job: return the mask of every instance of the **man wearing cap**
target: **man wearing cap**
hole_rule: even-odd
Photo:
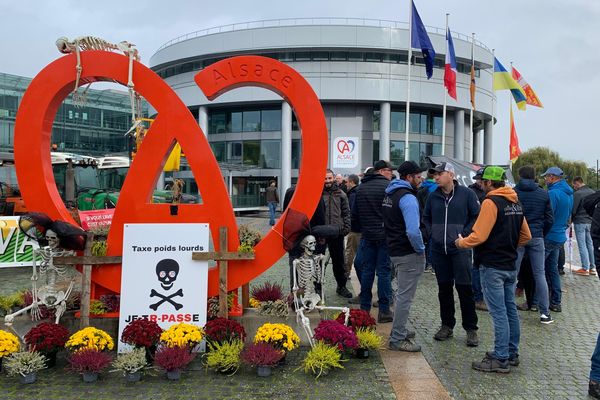
[[[545,271],[549,289],[550,297],[550,310],[556,312],[562,312],[561,299],[561,283],[558,268],[559,249],[563,246],[567,239],[566,232],[569,226],[569,222],[573,205],[573,191],[564,179],[564,172],[558,167],[554,166],[549,168],[542,175],[548,188],[548,192],[553,212],[554,222],[550,230],[545,237]]]
[[[388,345],[391,350],[413,352],[419,352],[421,347],[411,340],[415,332],[409,332],[406,327],[411,305],[416,292],[417,283],[424,270],[425,262],[425,247],[420,228],[420,208],[416,195],[416,191],[422,180],[421,174],[424,170],[412,161],[406,161],[398,167],[399,179],[394,179],[386,189],[382,205],[386,242],[398,285],[395,300],[393,324]]]
[[[554,321],[549,312],[548,286],[545,275],[545,256],[544,237],[550,230],[554,222],[552,209],[548,193],[539,186],[535,180],[535,170],[533,166],[522,166],[518,172],[520,179],[515,190],[522,205],[524,214],[530,228],[532,238],[526,245],[518,248],[517,271],[519,271],[525,253],[529,256],[534,282],[533,299],[526,299],[533,305],[537,306],[540,316],[540,323],[549,324]]]
[[[361,230],[361,238],[355,261],[361,264],[356,269],[361,271],[360,282],[361,286],[360,299],[361,309],[370,311],[372,303],[372,289],[375,273],[378,278],[378,298],[379,306],[378,323],[392,322],[394,316],[390,310],[391,294],[391,269],[384,228],[382,204],[386,189],[392,177],[392,167],[390,163],[384,160],[378,160],[373,167],[374,172],[365,175],[357,190],[351,217],[356,221]]]
[[[324,186],[322,194],[322,199],[325,205],[325,223],[328,225],[336,225],[340,228],[338,236],[327,239],[327,244],[332,261],[334,277],[337,283],[336,293],[341,296],[347,298],[352,298],[352,294],[346,287],[347,278],[344,269],[344,237],[350,232],[351,224],[349,203],[346,195],[336,184],[333,171],[328,169],[326,173]]]
[[[515,293],[517,277],[516,263],[518,246],[524,246],[532,237],[516,193],[511,187],[505,185],[505,175],[503,167],[487,166],[484,171],[482,178],[483,187],[487,194],[472,232],[466,237],[459,236],[455,243],[458,248],[474,248],[475,261],[480,267],[481,281],[484,295],[494,325],[494,351],[487,353],[481,362],[472,362],[472,368],[480,371],[506,373],[510,372],[510,366],[519,366],[519,357],[520,325],[515,300]]]
[[[476,309],[484,311],[488,311],[487,305],[485,303],[481,286],[479,271],[479,267],[477,265],[473,265],[471,270],[472,274],[472,285],[474,296],[475,305]],[[482,177],[484,168],[480,168],[472,178],[474,182],[469,187],[476,195],[481,204],[485,198],[486,194],[483,189],[482,182]]]
[[[455,241],[459,235],[468,236],[477,217],[480,205],[474,192],[466,187],[460,186],[454,178],[454,166],[448,162],[443,162],[430,170],[439,187],[428,197],[423,215],[423,220],[431,247],[431,260],[436,274],[442,326],[434,336],[436,340],[442,341],[453,337],[453,329],[456,323],[454,301],[454,285],[458,294],[462,318],[462,325],[467,333],[467,345],[473,347],[478,345],[477,329],[478,319],[475,309],[471,280],[472,254],[470,250],[456,248]]]

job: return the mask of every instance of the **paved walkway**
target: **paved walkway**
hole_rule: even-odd
[[[64,374],[64,358],[57,368],[41,372],[38,384],[22,386],[15,377],[0,376],[0,399],[35,399],[68,398],[117,399],[127,398],[162,399],[193,398],[204,399],[287,399],[291,398],[324,399],[469,399],[586,399],[589,362],[600,325],[600,309],[595,305],[600,293],[600,283],[596,277],[582,277],[568,274],[564,278],[563,313],[554,313],[555,323],[548,326],[539,324],[536,312],[520,312],[522,326],[521,365],[507,375],[487,374],[471,370],[470,362],[481,358],[486,350],[491,350],[493,337],[490,316],[479,311],[481,345],[474,349],[465,346],[465,332],[460,327],[460,316],[454,339],[437,343],[432,337],[439,325],[436,278],[427,272],[420,281],[410,321],[417,332],[417,341],[424,348],[421,354],[408,354],[384,350],[367,360],[348,359],[344,369],[317,380],[296,370],[306,349],[291,353],[287,364],[269,378],[259,378],[249,369],[242,368],[236,375],[230,377],[204,371],[199,359],[179,382],[169,382],[160,374],[145,377],[141,383],[125,383],[122,377],[114,373],[105,375],[99,383],[84,384],[77,375]],[[27,269],[9,270],[0,268],[0,295],[29,286],[29,273]],[[289,287],[287,258],[285,257],[255,281],[253,285],[266,281],[281,283],[286,291]],[[346,301],[335,294],[335,285],[329,266],[326,293],[329,305],[344,305]],[[265,219],[240,218],[240,223],[251,223],[265,233],[269,228]],[[377,329],[385,335],[391,324],[382,324]]]

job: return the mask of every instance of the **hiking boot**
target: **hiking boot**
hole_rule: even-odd
[[[519,355],[517,354],[513,354],[509,356],[508,362],[510,366],[518,366],[520,363]],[[494,358],[494,356],[493,352],[486,352],[486,357],[492,359]]]
[[[385,323],[392,322],[393,320],[394,315],[393,313],[388,311],[386,314],[386,312],[382,312],[380,311],[378,315],[377,323]]]
[[[475,302],[475,308],[478,310],[484,311],[488,311],[488,308],[486,303],[484,303],[486,302],[482,300],[480,301]]]
[[[597,275],[596,269],[594,268],[592,269],[590,269],[589,272],[590,275],[595,275],[593,276]]]
[[[573,272],[576,274],[582,276],[589,276],[590,274],[590,272],[588,270],[581,268]]]
[[[353,297],[352,293],[344,286],[343,287],[339,287],[336,289],[336,293],[341,296],[349,299]]]
[[[360,304],[360,296],[359,295],[357,296],[353,297],[347,301],[349,302],[347,303],[354,304]]]
[[[472,362],[472,368],[479,371],[486,372],[509,373],[510,371],[509,361],[507,360],[501,361],[491,356],[486,353],[486,355],[481,362]]]
[[[554,312],[562,312],[562,308],[560,304],[549,305],[549,309]]]
[[[592,398],[600,399],[600,385],[599,383],[592,380],[589,381],[588,392],[589,396],[594,397]]]
[[[434,336],[434,339],[440,341],[444,341],[452,337],[453,335],[453,329],[447,326],[443,325],[442,326]]]
[[[478,336],[477,331],[473,330],[469,330],[468,332],[467,330],[467,338],[466,343],[468,347],[477,347],[479,344],[479,340]]]
[[[528,311],[530,308],[527,303],[520,303],[522,304],[517,304],[517,309],[521,311]]]
[[[540,322],[543,324],[550,324],[554,322],[554,319],[549,315],[541,314],[540,317]]]
[[[395,351],[416,352],[420,352],[421,350],[421,346],[413,342],[409,339],[406,339],[399,342],[389,342],[387,347],[391,350]]]

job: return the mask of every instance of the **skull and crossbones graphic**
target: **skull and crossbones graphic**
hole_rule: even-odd
[[[174,259],[163,259],[156,264],[156,272],[157,278],[163,290],[168,291],[172,289],[173,285],[176,280],[179,273],[179,264]],[[172,299],[175,297],[183,297],[183,290],[180,289],[171,294],[161,294],[153,288],[150,293],[150,297],[157,297],[161,299],[148,307],[155,311],[164,303],[169,303],[177,310],[181,309],[184,306]]]

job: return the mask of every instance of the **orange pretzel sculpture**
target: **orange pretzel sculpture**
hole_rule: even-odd
[[[229,251],[238,247],[237,226],[230,200],[218,165],[205,136],[189,110],[166,83],[155,73],[141,63],[134,62],[135,89],[157,110],[157,116],[132,164],[121,191],[108,238],[108,255],[122,255],[123,227],[124,223],[209,223],[217,252],[219,227],[225,226],[229,229],[228,243]],[[327,129],[322,108],[316,95],[306,80],[292,68],[274,59],[256,56],[240,56],[223,60],[204,69],[195,76],[195,81],[209,100],[237,87],[256,86],[268,89],[280,95],[292,106],[301,127],[302,143],[301,174],[290,207],[311,216],[316,208],[321,194],[328,153]],[[71,91],[75,80],[76,55],[67,55],[49,64],[33,80],[24,95],[16,118],[14,151],[17,175],[23,197],[28,209],[43,212],[54,218],[74,223],[57,190],[52,170],[50,152],[52,125],[59,106]],[[179,205],[178,215],[170,215],[170,204],[151,204],[151,197],[156,182],[168,155],[176,142],[180,143],[198,185],[204,203]],[[259,275],[279,260],[284,253],[280,234],[284,218],[280,220],[255,248],[255,259],[250,261],[229,261],[228,290],[237,288]],[[82,63],[85,67],[81,77],[83,83],[98,81],[116,81],[126,86],[129,59],[122,55],[101,51],[81,52]],[[107,291],[120,293],[121,265],[108,265],[93,271],[93,297]],[[218,294],[218,273],[213,269],[209,274],[208,294],[212,296]]]

